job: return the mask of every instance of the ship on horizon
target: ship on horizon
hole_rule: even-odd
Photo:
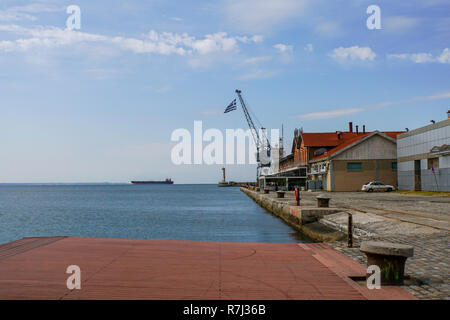
[[[170,178],[169,178],[162,181],[131,181],[132,184],[172,184],[175,182]]]

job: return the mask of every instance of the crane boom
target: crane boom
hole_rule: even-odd
[[[261,133],[262,137],[261,137],[258,129],[255,125],[252,119],[244,100],[241,93],[241,90],[236,89],[237,94],[243,110],[244,114],[252,135],[257,151],[258,174],[259,176],[259,168],[262,167],[270,166],[270,161],[262,164],[260,160],[260,150],[262,149],[266,151],[266,155],[270,158],[270,153],[271,147],[268,139],[264,132],[264,128],[261,128]]]
[[[255,145],[259,152],[260,143],[260,139],[258,131],[251,117],[243,99],[241,94],[241,90],[236,90],[236,92],[238,96],[240,102],[245,116],[247,122],[253,137]]]

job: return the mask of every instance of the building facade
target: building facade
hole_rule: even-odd
[[[330,191],[361,191],[362,185],[370,181],[378,181],[397,186],[397,153],[396,138],[401,132],[366,132],[364,125],[359,132],[359,125],[353,131],[353,123],[350,122],[348,131],[306,133],[301,130],[295,129],[291,153],[280,160],[278,173],[265,177],[265,181],[285,181],[286,189],[295,186],[303,186],[312,190],[322,189]],[[290,177],[289,181],[282,177]]]
[[[428,125],[399,135],[397,144],[398,164],[398,186],[400,190],[433,191],[441,191],[450,192],[450,115],[448,112],[446,120]]]
[[[317,157],[310,160],[311,172],[311,180],[320,180],[323,189],[329,191],[360,191],[363,185],[371,181],[380,181],[386,184],[397,186],[397,160],[396,137],[400,132],[382,132],[377,131],[369,133],[361,134],[360,135]]]

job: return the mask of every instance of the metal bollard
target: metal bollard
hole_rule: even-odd
[[[352,218],[352,214],[348,213],[348,217],[347,232],[347,246],[348,248],[352,248],[353,246],[353,227]]]
[[[295,188],[295,194],[296,206],[300,206],[300,193],[298,188]]]

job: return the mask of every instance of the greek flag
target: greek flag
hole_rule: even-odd
[[[234,99],[227,107],[224,112],[225,113],[227,113],[233,111],[237,109],[236,99]]]

